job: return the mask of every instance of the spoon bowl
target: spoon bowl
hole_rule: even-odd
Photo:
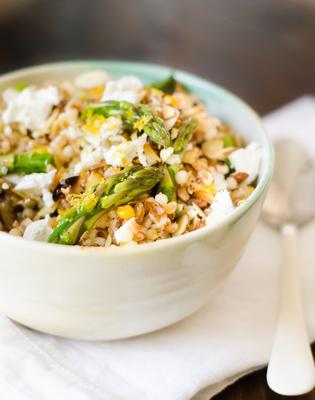
[[[300,227],[309,222],[315,217],[315,167],[312,159],[299,143],[290,139],[282,139],[274,143],[275,152],[276,153],[274,174],[271,183],[264,205],[262,214],[263,220],[273,227],[279,230],[285,223],[290,223]]]

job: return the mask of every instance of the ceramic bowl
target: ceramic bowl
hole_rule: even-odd
[[[0,310],[12,319],[37,330],[66,337],[95,340],[124,338],[149,332],[165,327],[190,315],[206,303],[236,265],[241,255],[258,218],[272,172],[272,148],[258,117],[246,104],[229,92],[205,80],[184,72],[175,70],[176,77],[207,105],[209,113],[228,123],[249,142],[255,140],[262,145],[262,163],[257,187],[246,202],[218,223],[179,237],[142,245],[122,248],[83,248],[27,241],[2,232],[0,236]],[[114,76],[130,74],[138,76],[146,83],[167,77],[171,68],[140,63],[97,61],[59,63],[28,68],[4,75],[0,79],[0,91],[19,82],[39,83],[48,79],[61,80],[74,77],[85,70],[104,68]]]

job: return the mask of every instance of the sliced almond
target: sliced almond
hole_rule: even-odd
[[[230,175],[230,176],[234,178],[238,183],[242,183],[243,182],[247,179],[249,175],[247,173],[243,172],[235,172]]]

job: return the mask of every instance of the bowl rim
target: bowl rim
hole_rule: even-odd
[[[84,60],[75,60],[61,61],[30,66],[0,75],[0,84],[4,84],[8,80],[14,79],[29,73],[43,72],[58,68],[63,69],[71,69],[77,67],[89,67],[86,69],[98,69],[115,68],[121,66],[150,71],[154,69],[156,73],[166,74],[171,72],[185,79],[186,83],[193,86],[203,88],[208,86],[211,90],[224,96],[229,97],[240,104],[254,119],[263,142],[262,146],[265,151],[265,160],[258,183],[255,189],[244,203],[239,206],[232,212],[218,221],[210,225],[207,225],[195,231],[179,236],[139,245],[104,247],[97,247],[70,246],[59,244],[31,241],[11,235],[6,232],[0,232],[0,239],[3,243],[14,244],[17,246],[23,246],[27,250],[39,250],[51,253],[61,253],[69,255],[89,256],[94,255],[100,255],[104,256],[108,255],[123,256],[127,254],[136,254],[157,250],[162,250],[170,246],[171,247],[189,242],[194,242],[207,236],[226,225],[233,224],[246,214],[263,195],[271,179],[274,163],[274,155],[272,145],[259,116],[253,108],[235,94],[213,82],[186,71],[177,68],[151,63],[133,61],[115,60],[107,60],[88,59]]]

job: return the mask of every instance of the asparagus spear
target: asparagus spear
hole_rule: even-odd
[[[106,179],[106,189],[104,193],[104,194],[108,195],[112,193],[113,193],[115,187],[118,183],[122,182],[133,175],[136,172],[142,169],[143,167],[139,165],[135,166],[127,167],[120,173],[112,176]]]
[[[171,144],[170,134],[169,133],[164,126],[164,123],[162,119],[158,117],[153,115],[153,114],[148,108],[144,107],[140,107],[140,114],[142,118],[147,120],[148,122],[143,126],[143,130],[149,137],[153,142],[158,144],[166,148],[170,146]]]
[[[29,86],[28,84],[24,82],[19,82],[21,83],[17,84],[15,88],[17,92],[21,92]]]
[[[112,177],[105,181],[103,181],[90,191],[84,194],[79,205],[69,210],[67,214],[63,217],[48,239],[49,243],[59,243],[72,245],[77,243],[79,238],[85,230],[90,228],[105,212],[112,208],[125,204],[150,191],[162,178],[162,173],[158,168],[137,166],[127,168],[119,174]]]
[[[85,122],[90,116],[97,115],[101,115],[107,118],[112,116],[113,117],[121,117],[126,128],[132,128],[134,123],[139,120],[139,116],[136,108],[133,104],[127,101],[108,100],[103,103],[96,106],[87,107],[82,114],[82,118]]]
[[[229,133],[227,131],[224,135],[223,140],[223,147],[226,148],[231,147],[235,147],[235,142],[233,136]]]
[[[150,86],[169,94],[173,93],[175,90],[177,81],[176,83],[176,81],[173,74],[171,74],[165,79],[164,80],[152,83]]]
[[[100,204],[101,208],[107,210],[113,207],[125,204],[135,199],[140,195],[148,192],[161,180],[163,175],[159,169],[155,167],[142,167],[133,173],[125,179],[115,185],[112,190],[111,194],[110,194],[101,198]]]
[[[164,166],[163,174],[164,172],[164,174],[162,179],[159,184],[157,192],[160,192],[166,195],[168,199],[168,201],[172,201],[175,200],[176,196],[176,188],[175,181],[172,176],[172,173],[169,168],[170,166]]]
[[[52,155],[48,153],[44,153],[32,152],[34,153],[14,154],[12,153],[4,156],[0,156],[0,177],[9,173],[19,173],[24,174],[39,173],[46,172],[48,164],[52,162]]]
[[[63,217],[57,226],[48,238],[48,242],[53,243],[71,244],[75,244],[77,240],[79,233],[79,229],[73,229],[78,228],[78,224],[72,227],[73,224],[80,220],[82,225],[84,221],[86,216],[90,215],[96,207],[98,203],[100,198],[103,194],[106,189],[106,181],[104,180],[97,185],[92,188],[87,192],[83,194],[78,205],[70,209]]]
[[[186,147],[190,140],[197,127],[198,123],[195,119],[187,119],[178,129],[178,135],[174,143],[174,151],[175,153],[179,153],[183,151]]]
[[[119,101],[109,100],[99,105],[86,108],[81,116],[85,122],[90,116],[97,115],[102,115],[106,118],[112,116],[119,116],[122,120],[126,129],[137,129],[146,133],[152,141],[164,147],[169,147],[171,143],[170,135],[164,126],[164,122],[161,118],[154,116],[152,112],[149,108],[142,106],[137,107],[126,101]]]

